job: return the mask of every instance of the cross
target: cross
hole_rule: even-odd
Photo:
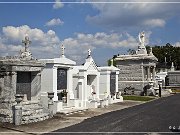
[[[61,50],[62,57],[64,57],[65,48],[63,44],[62,43]]]
[[[31,44],[31,40],[30,42],[29,38],[27,34],[25,37],[25,40],[22,40],[22,42],[25,46],[25,52],[29,51],[28,50],[28,45]]]
[[[91,56],[91,51],[92,50],[88,49],[88,56]]]

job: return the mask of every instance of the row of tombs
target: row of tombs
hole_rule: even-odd
[[[91,56],[91,52],[92,51],[88,50],[88,55],[83,65],[77,66],[75,62],[65,57],[64,52],[64,47],[62,44],[62,53],[60,58],[48,59],[42,59],[38,60],[32,57],[32,55],[28,48],[28,47],[31,42],[27,35],[23,41],[25,46],[24,50],[20,52],[20,56],[8,56],[0,58],[0,121],[3,122],[13,123],[17,125],[35,122],[40,121],[47,119],[51,117],[58,112],[63,112],[68,110],[77,109],[82,109],[102,107],[106,106],[110,104],[123,101],[123,98],[118,90],[118,79],[119,69],[113,66],[98,67]]]

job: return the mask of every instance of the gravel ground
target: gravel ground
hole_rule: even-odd
[[[6,134],[10,135],[13,134],[41,134],[53,131],[59,129],[71,126],[72,125],[77,124],[85,120],[85,119],[100,115],[106,113],[114,111],[119,110],[137,105],[144,103],[145,102],[133,101],[124,101],[124,102],[112,104],[105,108],[101,108],[89,109],[86,111],[81,112],[73,114],[66,116],[61,115],[63,114],[56,114],[53,118],[40,122],[22,125],[18,126],[14,126],[13,124],[8,124],[0,123],[0,135],[3,134],[3,135]]]

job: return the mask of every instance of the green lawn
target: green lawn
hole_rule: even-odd
[[[178,90],[172,90],[172,92],[179,93],[180,92],[179,88]]]
[[[124,95],[123,98],[124,100],[128,100],[141,101],[149,101],[155,99],[155,97],[145,96],[140,96],[128,95]]]

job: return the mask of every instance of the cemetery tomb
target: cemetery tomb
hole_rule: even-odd
[[[108,104],[116,103],[117,102],[121,102],[123,101],[123,97],[121,96],[121,92],[118,91],[118,81],[119,69],[113,66],[113,64],[111,64],[111,66],[98,67],[99,72],[100,72],[99,89],[99,96],[102,102],[103,101],[107,107]]]
[[[1,89],[0,98],[0,121],[2,122],[6,122],[18,124],[22,124],[40,121],[41,121],[50,117],[49,116],[48,109],[43,107],[41,103],[40,105],[39,95],[41,91],[41,70],[43,69],[44,65],[44,64],[33,58],[28,48],[28,45],[32,42],[30,42],[28,37],[26,36],[24,41],[25,47],[24,51],[20,51],[20,56],[13,56],[1,57],[0,60],[0,91]],[[22,109],[21,116],[18,120],[19,123],[15,123],[18,121],[14,120],[18,118],[18,117],[15,112],[17,106]],[[44,110],[47,110],[45,114]]]
[[[158,60],[157,59],[153,54],[152,51],[152,47],[148,55],[145,45],[145,33],[143,32],[139,34],[139,43],[140,43],[137,50],[135,54],[124,55],[120,55],[118,54],[114,59],[115,62],[116,60],[116,67],[120,69],[119,78],[119,90],[123,92],[124,92],[125,88],[130,95],[132,92],[132,90],[127,88],[132,88],[134,92],[134,94],[140,95],[143,94],[144,88],[152,81],[153,81],[155,85],[155,72],[156,64]]]
[[[89,54],[84,64],[80,66],[74,66],[72,71],[73,77],[73,90],[75,103],[77,108],[97,108],[99,104],[99,80],[100,74],[98,70],[97,66],[94,61],[90,54],[91,52],[89,49],[88,52]]]
[[[58,112],[62,111],[66,106],[66,108],[75,106],[74,105],[74,94],[72,90],[72,84],[73,76],[71,72],[72,72],[72,69],[76,64],[77,63],[67,58],[64,53],[65,48],[63,44],[61,47],[61,55],[59,58],[49,59],[41,59],[40,61],[46,64],[46,65],[42,72],[41,79],[42,90],[41,95],[41,99],[42,99],[44,104],[46,105],[48,103],[47,92],[54,92],[54,96],[53,100],[57,106],[55,107]]]

